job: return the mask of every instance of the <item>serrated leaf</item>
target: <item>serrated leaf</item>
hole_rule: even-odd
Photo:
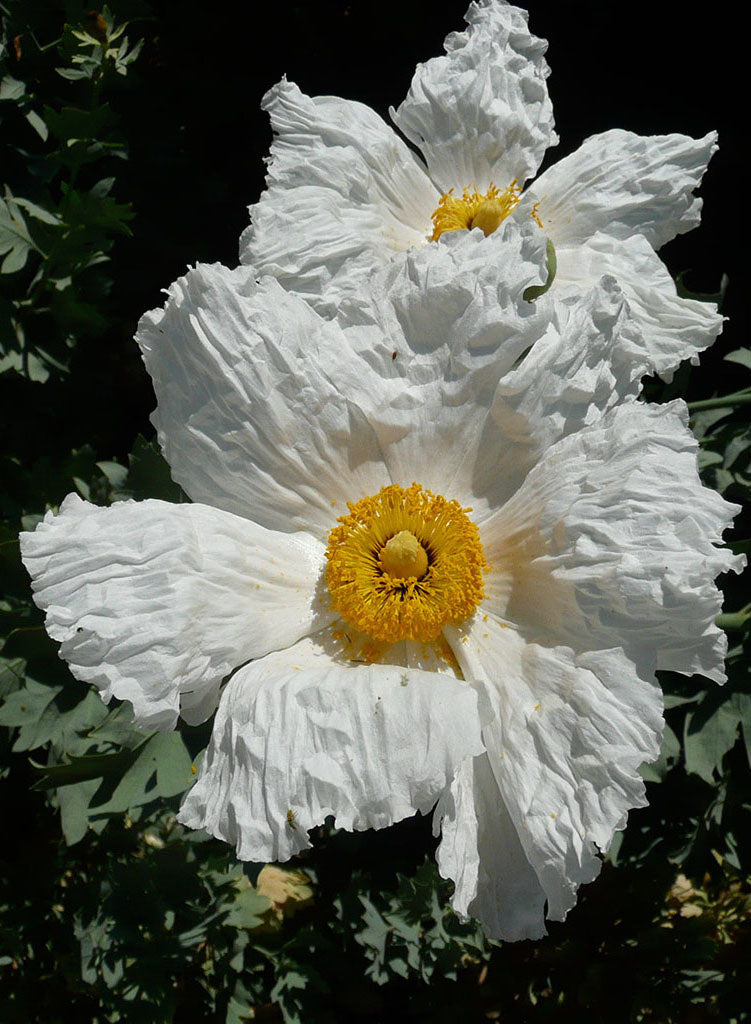
[[[251,930],[264,924],[264,916],[269,911],[271,904],[269,899],[252,886],[248,886],[237,891],[224,920],[225,924],[237,928]]]
[[[89,738],[99,746],[106,745],[130,749],[140,746],[142,742],[153,734],[136,727],[133,723],[133,715],[132,708],[129,704],[125,703],[107,712],[106,717],[93,729],[88,734]]]
[[[57,717],[55,710],[50,716],[50,708],[54,703],[56,697],[62,690],[62,686],[50,686],[39,683],[32,679],[27,679],[26,684],[23,688],[7,696],[0,710],[0,725],[19,728],[20,732],[13,747],[13,751],[23,751],[33,749],[49,740],[48,719]]]
[[[105,799],[94,801],[90,814],[97,815],[119,813],[132,810],[159,798],[170,797],[182,792],[191,784],[195,777],[191,769],[192,761],[178,732],[155,734],[138,750],[136,758],[128,767],[111,793],[104,789],[98,796]]]
[[[121,775],[137,756],[137,750],[126,750],[114,753],[72,756],[69,762],[44,766],[31,763],[40,776],[30,788],[36,790],[51,788],[59,788],[114,774]]]
[[[44,223],[51,225],[58,226],[62,224],[61,219],[55,214],[38,205],[29,200],[15,196],[13,202],[18,206],[22,208],[32,216]]]
[[[716,783],[715,775],[720,769],[723,757],[735,743],[740,724],[751,716],[751,694],[711,690],[697,708],[687,713],[684,728],[684,743],[686,771],[697,775],[710,784]]]
[[[678,763],[681,748],[679,739],[670,727],[666,725],[664,730],[659,758],[654,762],[642,765],[639,770],[640,774],[645,781],[652,782],[663,782],[668,773]]]
[[[69,683],[52,685],[39,682],[28,674],[24,686],[7,697],[0,711],[0,724],[16,727],[19,731],[12,749],[17,752],[36,749],[50,743],[56,747],[58,758],[64,752],[79,752],[81,738],[97,725],[106,717],[107,711],[99,696],[86,686],[71,679]],[[16,630],[12,639],[25,638],[30,647],[30,655],[40,659],[35,671],[43,670],[49,652],[46,637],[37,628],[29,630]],[[38,653],[34,654],[34,644],[38,646]],[[53,664],[56,670],[58,664],[56,659]]]
[[[22,269],[25,265],[30,252],[39,251],[29,233],[25,222],[12,196],[7,193],[5,199],[0,198],[0,255],[6,254],[0,269],[0,273],[13,273]]]
[[[23,684],[25,676],[25,660],[21,658],[0,658],[0,697],[4,698],[20,688]],[[2,706],[0,706],[0,714],[2,714]]]
[[[147,441],[140,434],[129,457],[129,471],[124,492],[118,493],[115,497],[133,497],[140,500],[151,497],[173,502],[179,502],[185,499],[180,487],[172,480],[168,464],[154,442]]]
[[[97,779],[85,781],[77,785],[63,788],[58,791],[56,795],[61,817],[61,825],[66,844],[70,846],[79,842],[86,834],[90,827],[89,812],[89,804],[100,785]]]

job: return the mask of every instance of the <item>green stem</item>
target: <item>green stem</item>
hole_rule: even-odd
[[[736,406],[751,403],[751,389],[744,389],[744,390],[724,396],[703,400],[696,401],[688,403],[688,408],[690,412]]]
[[[739,611],[732,613],[724,613],[717,616],[715,620],[717,626],[726,631],[738,631],[743,629],[746,623],[751,617],[751,603]]]

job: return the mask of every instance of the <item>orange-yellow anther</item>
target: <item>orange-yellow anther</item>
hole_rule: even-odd
[[[349,514],[340,518],[329,536],[327,551],[327,580],[332,605],[346,622],[375,641],[390,644],[405,639],[427,642],[436,641],[446,623],[459,624],[474,612],[483,594],[483,577],[487,566],[476,525],[468,518],[468,510],[413,483],[408,489],[389,484],[377,494],[349,504]]]
[[[443,233],[458,230],[470,230],[475,227],[480,227],[487,236],[497,229],[500,224],[518,205],[521,193],[515,178],[506,189],[501,191],[491,183],[486,193],[479,193],[476,188],[465,188],[461,197],[455,197],[453,189],[441,196],[438,207],[431,216],[434,228],[431,240],[436,242]]]

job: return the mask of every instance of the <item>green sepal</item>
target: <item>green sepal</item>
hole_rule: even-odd
[[[541,285],[528,287],[523,293],[523,298],[529,302],[533,302],[547,292],[553,283],[556,275],[557,267],[557,259],[555,249],[551,240],[548,238],[546,244],[546,262],[547,278],[545,284]]]

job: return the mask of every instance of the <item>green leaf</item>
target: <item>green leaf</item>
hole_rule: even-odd
[[[0,273],[12,273],[22,269],[25,265],[30,252],[39,250],[29,234],[26,224],[20,211],[11,194],[7,189],[5,199],[0,198],[0,255],[7,254],[0,267]]]
[[[0,101],[8,100],[13,101],[19,100],[25,95],[26,89],[25,83],[6,74],[0,81]]]
[[[27,121],[40,137],[42,141],[46,141],[49,135],[49,132],[46,124],[42,117],[32,109],[28,109],[25,114],[25,117]]]
[[[114,774],[122,775],[138,755],[137,750],[124,750],[114,753],[73,756],[68,763],[54,764],[44,766],[31,763],[35,770],[39,772],[40,776],[31,788],[35,790],[64,787],[93,779],[97,779]]]
[[[89,804],[100,785],[97,779],[83,781],[79,785],[62,788],[56,792],[57,801],[61,816],[61,826],[66,843],[70,846],[74,845],[81,840],[92,826],[89,817]]]
[[[184,739],[178,732],[159,733],[151,742],[151,755],[156,766],[156,787],[161,797],[169,797],[181,794],[187,790],[195,779],[194,762],[185,745]]]
[[[35,203],[29,200],[18,197],[14,197],[14,202],[17,206],[21,207],[34,217],[44,223],[51,225],[58,226],[62,223],[61,218]]]
[[[687,772],[696,774],[710,784],[714,784],[724,756],[735,743],[741,723],[751,718],[751,693],[732,693],[725,690],[710,690],[696,709],[687,712],[684,728],[685,763]]]
[[[113,490],[121,490],[125,485],[128,475],[128,468],[120,463],[109,461],[101,461],[96,463],[97,467],[102,471]]]
[[[17,658],[7,659],[0,657],[0,697],[5,697],[17,690],[22,686],[25,676],[25,661],[21,658]],[[2,715],[2,706],[0,706],[0,715]]]
[[[255,929],[264,923],[264,916],[272,906],[269,899],[252,886],[241,887],[237,892],[224,919],[226,924],[239,929]]]
[[[729,353],[725,355],[724,359],[741,365],[751,370],[751,348],[741,348]]]
[[[650,782],[663,782],[669,772],[679,761],[681,748],[680,741],[671,728],[666,725],[664,730],[659,758],[654,762],[642,765],[639,770],[643,780]]]
[[[20,732],[13,747],[13,751],[23,751],[33,749],[49,741],[50,737],[50,727],[54,730],[57,717],[57,710],[54,706],[55,698],[62,690],[63,686],[50,686],[39,683],[29,678],[23,688],[7,696],[0,710],[0,725],[19,728]]]
[[[129,469],[125,490],[116,493],[115,498],[133,497],[138,499],[159,498],[166,501],[177,502],[186,500],[182,490],[171,478],[169,466],[154,442],[147,441],[139,434],[129,458]]]
[[[131,232],[125,221],[132,219],[134,214],[129,204],[119,204],[108,194],[113,179],[104,179],[87,192],[80,192],[63,184],[62,189],[65,199],[65,220],[79,231],[83,228],[98,228],[107,232],[119,232],[130,236]]]
[[[157,799],[174,796],[185,791],[195,779],[192,769],[193,763],[179,732],[154,734],[138,750],[137,755],[114,787],[103,787],[90,809],[90,814],[99,816],[130,811]]]

